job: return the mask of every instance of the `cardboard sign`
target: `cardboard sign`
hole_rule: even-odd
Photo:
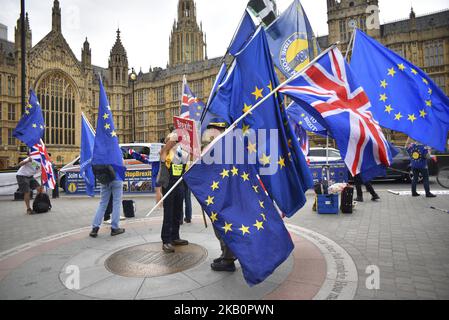
[[[194,160],[200,157],[201,153],[200,145],[199,140],[199,135],[196,123],[194,120],[177,117],[176,116],[173,118],[174,122],[174,126],[180,139],[180,143],[184,151],[186,151],[192,156]]]

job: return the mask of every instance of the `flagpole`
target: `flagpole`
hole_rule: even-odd
[[[345,55],[345,60],[349,63],[348,59],[349,55],[349,51],[350,53],[351,51],[352,53],[355,42],[355,36],[357,28],[355,27],[353,30],[350,41],[348,45],[347,51]]]
[[[257,103],[249,110],[237,119],[231,126],[212,141],[202,153],[200,157],[190,166],[186,173],[200,161],[213,146],[214,146],[224,137],[230,132],[236,128],[239,123],[261,105],[269,98],[278,92],[282,87],[286,85],[290,82],[304,74],[307,69],[322,57],[335,48],[339,44],[337,42],[324,51],[303,68],[296,74],[286,80],[277,87]],[[151,215],[156,209],[170,194],[183,180],[182,176],[175,184],[164,196],[153,208],[146,216],[147,217]]]

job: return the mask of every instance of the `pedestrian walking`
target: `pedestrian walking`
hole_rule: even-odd
[[[362,186],[364,184],[368,192],[370,193],[372,197],[372,201],[376,201],[381,199],[374,189],[371,183],[372,182],[369,182],[363,183],[362,178],[360,174],[359,174],[354,177],[354,181],[356,188],[357,196],[355,200],[355,201],[360,202],[364,202]]]

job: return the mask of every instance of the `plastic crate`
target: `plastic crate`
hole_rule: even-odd
[[[339,212],[339,198],[337,194],[329,194],[325,195],[317,195],[317,210],[318,214],[338,214]]]

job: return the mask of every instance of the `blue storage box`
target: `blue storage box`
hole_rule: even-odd
[[[318,214],[338,214],[339,212],[339,199],[338,194],[329,194],[325,195],[317,195],[317,210]]]

